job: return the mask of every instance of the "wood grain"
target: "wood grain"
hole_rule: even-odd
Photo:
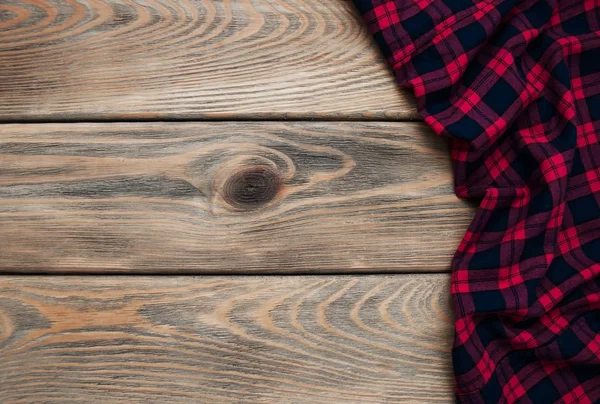
[[[347,0],[5,0],[0,3],[0,121],[44,120],[96,120],[243,118],[404,119],[417,117],[412,98],[398,90],[393,78],[354,9],[352,2]]]
[[[450,358],[452,323],[449,305],[449,278],[445,275],[396,275],[392,276],[245,277],[0,277],[0,402],[5,403],[123,402],[268,403],[453,403]]]
[[[0,128],[0,271],[16,272],[255,273],[446,271],[474,211],[453,195],[450,163],[446,144],[419,123],[314,123],[236,122],[230,123],[50,124],[5,125]]]

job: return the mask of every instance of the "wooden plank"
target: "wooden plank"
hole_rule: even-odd
[[[0,399],[1,403],[127,402],[354,403],[453,402],[450,351],[453,326],[449,301],[449,278],[445,275],[396,275],[392,276],[235,277],[0,277]]]
[[[37,120],[115,120],[181,118],[330,118],[396,119],[417,117],[412,97],[398,90],[391,74],[350,1],[345,0],[59,0],[8,0],[0,3],[0,121]]]
[[[0,271],[16,272],[190,272],[194,273],[426,271],[449,270],[451,258],[472,216],[472,208],[453,195],[450,163],[445,143],[419,123],[316,123],[237,122],[231,123],[180,123],[4,125],[0,129]]]

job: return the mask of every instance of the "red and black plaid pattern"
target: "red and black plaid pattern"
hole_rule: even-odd
[[[450,139],[455,175],[455,191],[460,197],[479,199],[479,208],[453,259],[452,289],[456,323],[453,357],[458,402],[465,403],[600,403],[600,0],[354,0],[401,85],[414,89],[420,114],[436,133]]]

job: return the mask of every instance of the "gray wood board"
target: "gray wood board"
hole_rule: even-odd
[[[36,1],[12,0],[5,5],[0,23],[0,121],[52,120],[213,119],[278,119],[307,118],[330,119],[417,119],[413,98],[397,88],[392,75],[350,1],[343,0],[170,0],[135,1],[123,0]]]
[[[360,276],[144,277],[59,277],[0,277],[0,401],[6,404],[19,403],[112,402],[196,403],[452,403],[453,394],[450,352],[453,326],[449,302],[449,275],[426,275]]]
[[[232,122],[224,123],[17,124],[0,126],[0,272],[19,272],[230,273],[272,273],[448,271],[453,254],[472,218],[473,208],[453,194],[450,160],[445,142],[420,123],[321,123]]]

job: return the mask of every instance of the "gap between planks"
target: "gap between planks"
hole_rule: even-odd
[[[383,119],[373,117],[355,116],[357,117],[347,116],[341,117],[332,115],[328,116],[309,117],[305,115],[291,116],[282,116],[278,115],[262,117],[251,114],[236,114],[235,116],[219,117],[206,117],[202,118],[194,117],[180,117],[180,116],[169,118],[162,117],[152,118],[118,117],[78,118],[70,119],[66,119],[58,117],[51,117],[22,119],[6,117],[0,118],[0,125],[13,124],[74,124],[97,123],[190,123],[213,122],[225,124],[229,122],[326,122],[334,123],[371,122],[409,123],[414,122],[423,122],[423,118],[420,116]]]

